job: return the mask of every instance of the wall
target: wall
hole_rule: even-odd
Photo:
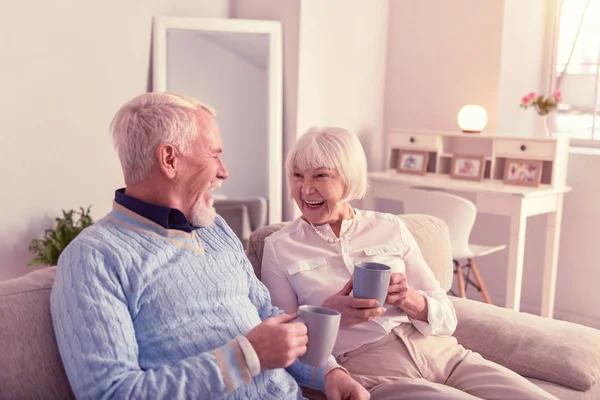
[[[316,0],[302,1],[300,29],[298,104],[297,132],[299,136],[312,126],[341,126],[357,134],[363,145],[370,168],[376,168],[381,158],[381,149],[383,145],[383,126],[384,90],[386,63],[388,1],[375,2],[366,8],[361,0],[342,0],[322,2]],[[294,216],[298,216],[298,212],[294,207]]]
[[[32,0],[25,2],[0,2],[0,35],[4,38],[0,66],[0,85],[4,93],[0,97],[0,125],[3,130],[3,144],[0,148],[0,170],[4,171],[0,210],[0,280],[18,276],[30,271],[25,265],[33,257],[26,248],[31,239],[41,237],[45,228],[51,227],[60,210],[92,205],[93,216],[98,219],[110,210],[114,189],[123,185],[119,163],[108,134],[108,125],[119,106],[134,96],[148,90],[151,76],[150,65],[152,15],[185,15],[211,17],[228,17],[229,5],[227,0],[204,2],[193,0],[148,0],[141,2],[110,0],[99,2],[79,2],[71,0]]]
[[[450,1],[424,0],[390,1],[387,70],[385,100],[385,131],[395,128],[434,130],[458,130],[456,115],[464,104],[480,104],[488,111],[488,124],[484,132],[490,133],[495,131],[498,122],[497,107],[499,92],[501,57],[503,1],[457,0]]]
[[[268,105],[268,85],[266,68],[241,56],[220,44],[199,33],[182,30],[173,30],[168,34],[167,70],[169,70],[167,88],[171,91],[187,94],[200,99],[216,109],[218,122],[225,147],[222,157],[231,175],[217,193],[233,197],[239,197],[259,195],[268,198],[268,158],[263,155],[268,145],[267,113]],[[254,35],[254,40],[268,42],[269,38],[264,35]]]
[[[375,165],[380,157],[382,131],[384,89],[386,65],[388,1],[375,2],[366,8],[361,0],[341,0],[324,2],[313,0],[302,3],[298,103],[298,133],[301,134],[313,125],[335,125],[347,128],[358,135],[363,143],[370,165]]]
[[[517,106],[521,95],[530,89],[524,86],[542,87],[546,77],[543,73],[547,58],[536,54],[524,54],[537,51],[518,41],[535,40],[540,52],[545,52],[536,30],[542,19],[531,15],[549,15],[545,2],[537,1],[516,3],[512,0],[496,1],[458,0],[448,3],[431,0],[406,0],[390,3],[390,28],[388,40],[388,67],[386,91],[385,122],[386,132],[389,128],[457,130],[455,117],[460,105],[468,102],[482,104],[488,111],[490,121],[486,130],[490,135],[495,129],[510,130],[510,134],[523,134],[519,127],[527,131],[535,129],[530,116]],[[597,250],[596,230],[600,223],[600,183],[592,178],[592,171],[600,171],[600,156],[596,154],[570,154],[567,181],[574,190],[565,197],[559,256],[555,317],[600,328],[600,298],[598,294],[600,278],[600,255]],[[542,265],[545,241],[545,215],[528,218],[521,310],[536,314],[540,312]],[[502,306],[505,302],[507,250],[481,258],[478,264],[494,303]],[[509,234],[509,220],[503,217],[479,214],[471,238],[474,243],[489,244],[505,244]],[[387,202],[379,204],[382,210],[401,213],[402,205]],[[482,299],[471,288],[468,293],[471,298]],[[482,55],[477,57],[456,57],[473,52]],[[531,21],[532,27],[522,27],[527,21]]]
[[[548,83],[550,80],[549,63],[544,63],[550,58],[545,47],[552,46],[553,36],[549,28],[552,17],[552,1],[544,0],[530,0],[525,2],[518,0],[504,0],[504,6],[503,31],[501,49],[501,63],[498,104],[497,109],[498,120],[496,129],[496,133],[522,136],[535,135],[541,127],[537,123],[543,120],[536,113],[520,108],[520,100],[522,96],[530,92],[549,94],[550,90]],[[547,68],[540,68],[543,64]]]
[[[361,139],[371,166],[378,163],[383,145],[383,100],[387,35],[388,1],[380,1],[365,7],[362,0],[333,0],[325,2],[317,0],[289,1],[285,2],[274,0],[233,0],[232,5],[232,16],[240,18],[280,20],[283,25],[284,49],[284,159],[289,148],[300,134],[313,125],[338,125],[355,132]],[[284,188],[284,221],[298,216],[296,208],[287,196],[287,188]]]
[[[298,68],[300,25],[300,1],[262,0],[231,0],[231,14],[232,18],[263,20],[274,20],[282,22],[283,51],[283,159],[285,159],[286,151],[296,139],[297,111],[298,85]],[[284,220],[289,219],[295,206],[287,196],[288,189],[284,179],[282,210]]]

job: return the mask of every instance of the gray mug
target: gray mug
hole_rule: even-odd
[[[353,279],[353,294],[355,298],[374,299],[378,301],[380,306],[383,306],[388,293],[391,273],[391,268],[387,265],[374,262],[363,262],[355,264]]]
[[[326,363],[331,355],[338,334],[341,317],[341,313],[328,308],[316,306],[303,305],[298,308],[298,316],[293,322],[303,322],[307,327],[308,340],[306,353],[298,359],[305,364],[318,367]]]

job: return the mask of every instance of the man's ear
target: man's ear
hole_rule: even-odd
[[[165,143],[160,143],[156,149],[156,155],[158,163],[157,163],[160,170],[167,178],[172,179],[176,177],[179,165],[179,161],[178,152],[176,148],[171,144]]]

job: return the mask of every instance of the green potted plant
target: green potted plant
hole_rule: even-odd
[[[62,210],[63,216],[55,218],[56,225],[54,229],[46,229],[43,239],[36,239],[32,240],[29,246],[29,251],[33,252],[36,256],[28,265],[32,266],[49,265],[57,265],[59,256],[69,243],[84,229],[94,223],[90,213],[91,205],[86,209],[80,207],[79,211],[72,210],[68,211]]]

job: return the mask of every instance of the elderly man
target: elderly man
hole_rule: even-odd
[[[304,365],[295,359],[306,351],[306,326],[271,305],[268,291],[256,278],[237,238],[212,206],[211,191],[229,176],[220,155],[223,147],[219,129],[211,110],[196,100],[175,94],[147,93],[134,98],[118,111],[110,128],[122,166],[126,188],[116,191],[112,212],[77,236],[61,255],[51,298],[51,310],[60,353],[73,391],[78,398],[192,399],[196,398],[275,399],[303,398],[298,384],[322,390],[331,399],[367,399],[369,394],[332,359],[319,369]]]

